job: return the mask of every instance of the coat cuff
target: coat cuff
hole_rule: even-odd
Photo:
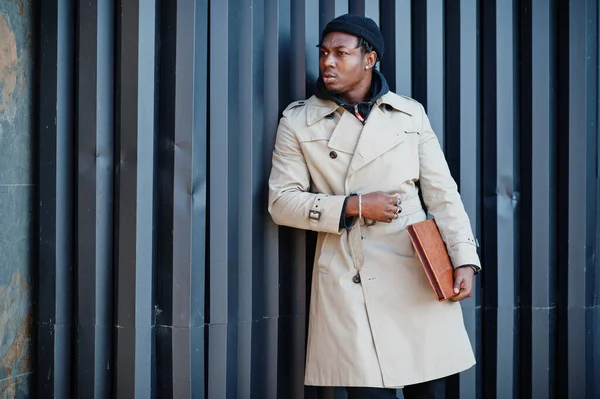
[[[332,196],[325,194],[317,194],[307,216],[310,221],[311,230],[339,234],[341,233],[340,222],[340,216],[347,196]]]
[[[341,230],[346,229],[350,229],[353,225],[357,218],[358,217],[346,217],[346,210],[349,198],[353,196],[358,194],[350,194],[352,195],[346,197],[344,201],[343,207],[341,212],[340,219],[339,229]]]
[[[464,265],[458,266],[454,268],[455,270],[461,268],[469,267],[469,268],[473,269],[475,275],[478,274],[481,268],[475,265],[469,264]]]
[[[471,243],[467,242],[460,242],[453,245],[449,250],[449,254],[453,264],[455,268],[465,265],[472,265],[476,267],[477,271],[481,270],[481,263],[475,245]]]

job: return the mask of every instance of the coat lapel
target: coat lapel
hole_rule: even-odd
[[[374,106],[362,130],[351,161],[348,172],[348,177],[380,156],[398,145],[404,140],[404,136],[398,126],[391,121],[386,117],[378,106]]]
[[[342,112],[340,119],[333,131],[328,144],[330,148],[344,152],[348,154],[353,154],[357,145],[363,126],[356,117],[348,112]]]

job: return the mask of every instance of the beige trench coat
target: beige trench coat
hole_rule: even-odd
[[[436,220],[455,266],[467,264],[480,264],[469,220],[436,137],[421,104],[413,100],[390,92],[378,100],[364,126],[351,114],[333,102],[314,98],[293,103],[284,111],[278,130],[269,185],[269,210],[276,224],[319,232],[313,273],[305,379],[307,385],[332,386],[399,387],[444,377],[467,369],[476,362],[464,326],[460,303],[437,302],[405,230],[406,226],[426,219],[415,184],[419,180],[427,210]],[[360,220],[349,231],[338,227],[345,197],[352,193],[367,193],[381,191],[401,194],[403,212],[390,224]],[[361,269],[361,283],[352,282],[357,268]]]

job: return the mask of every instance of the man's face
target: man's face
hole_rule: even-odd
[[[331,32],[324,37],[320,47],[320,60],[319,62],[321,75],[326,88],[331,92],[341,95],[352,91],[357,88],[360,84],[369,78],[371,74],[371,67],[375,60],[375,52],[363,55],[360,48],[357,48],[358,41],[357,37],[349,34],[338,32]],[[365,68],[369,65],[369,69]]]

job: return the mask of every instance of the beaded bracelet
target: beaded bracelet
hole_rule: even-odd
[[[359,194],[358,196],[359,206],[359,220],[362,219],[362,195]]]

